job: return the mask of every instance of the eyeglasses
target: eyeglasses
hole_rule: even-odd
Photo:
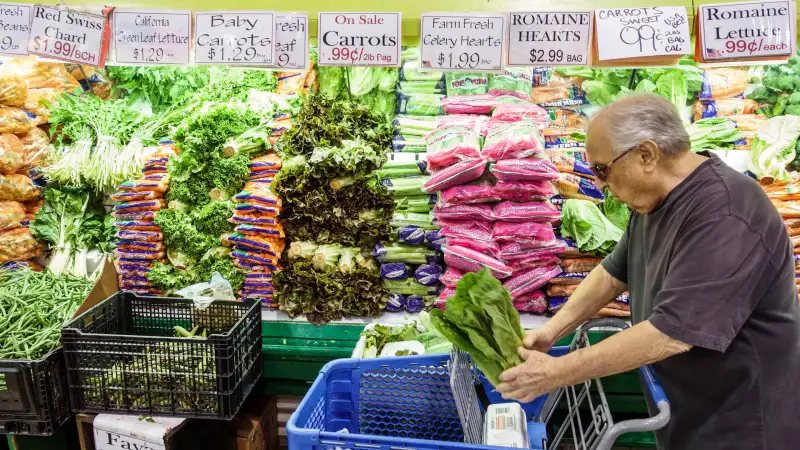
[[[640,144],[638,144],[625,151],[621,154],[615,158],[608,164],[595,164],[591,166],[591,169],[597,179],[604,182],[607,181],[608,176],[611,168],[614,163],[622,158],[634,150],[638,148]]]

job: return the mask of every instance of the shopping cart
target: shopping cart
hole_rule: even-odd
[[[505,403],[463,353],[452,355],[432,355],[362,360],[350,359],[334,361],[325,366],[286,426],[290,450],[455,450],[496,448],[474,443],[482,442],[483,412],[487,404]],[[595,380],[561,389],[522,406],[528,415],[531,449],[558,449],[562,442],[568,442],[578,450],[609,450],[621,434],[631,432],[654,431],[666,426],[670,417],[669,403],[651,368],[647,366],[640,369],[649,393],[660,412],[652,418],[613,422],[601,381]],[[572,350],[590,345],[587,333],[590,329],[627,328],[628,324],[620,319],[598,319],[583,324],[568,347],[556,347],[549,353],[554,356],[561,356]],[[566,417],[558,424],[552,423],[556,417]]]

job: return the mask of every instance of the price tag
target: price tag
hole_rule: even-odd
[[[336,13],[320,12],[318,23],[318,61],[321,66],[370,66],[399,67],[401,63],[401,13]]]
[[[691,46],[687,14],[685,7],[642,7],[638,8],[595,9],[596,34],[599,60],[608,60],[655,56],[677,56],[691,53]]]
[[[492,15],[449,13],[437,13],[433,14],[421,14],[421,53],[422,67],[440,70],[471,71],[497,71],[503,69],[503,53],[506,17],[502,15]]]
[[[579,65],[586,64],[588,60],[592,13],[588,11],[554,12],[513,12],[509,14],[508,41],[509,45],[508,66],[532,66]]]
[[[257,11],[195,12],[195,46],[194,59],[195,63],[208,64],[249,65],[273,65],[275,21],[273,12]]]
[[[38,55],[93,66],[102,66],[104,62],[100,60],[104,43],[105,18],[101,15],[87,14],[65,9],[38,5],[34,5],[30,37],[28,44],[28,52]]]
[[[275,49],[275,65],[281,69],[304,70],[308,68],[309,55],[308,38],[308,16],[305,14],[281,14],[276,16]]]
[[[17,55],[28,55],[28,44],[30,36],[31,5],[27,5],[11,3],[0,3],[0,31],[2,31],[0,39],[0,54]]]
[[[701,41],[704,60],[721,60],[739,58],[780,56],[788,56],[792,54],[796,25],[796,15],[789,1],[755,2],[705,5],[699,8],[702,31]]]
[[[113,23],[115,58],[116,63],[139,64],[189,64],[191,29],[191,11],[155,11],[124,9],[116,9],[113,14]]]

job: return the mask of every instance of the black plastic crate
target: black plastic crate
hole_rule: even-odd
[[[188,299],[140,297],[133,294],[120,292],[89,310],[61,330],[72,406],[76,412],[109,412],[148,415],[232,419],[260,377],[263,369],[260,334],[260,301],[215,301],[207,309],[199,310]],[[209,331],[206,339],[174,338],[174,326],[181,326],[187,329],[198,326]]]
[[[48,436],[53,434],[71,415],[65,364],[63,350],[59,348],[39,360],[0,360],[0,433],[11,434]]]

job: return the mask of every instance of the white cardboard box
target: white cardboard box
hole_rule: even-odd
[[[168,437],[175,431],[182,426],[186,419],[169,417],[152,417],[144,419],[134,416],[107,414],[98,414],[93,421],[94,432],[95,450],[166,450]]]

